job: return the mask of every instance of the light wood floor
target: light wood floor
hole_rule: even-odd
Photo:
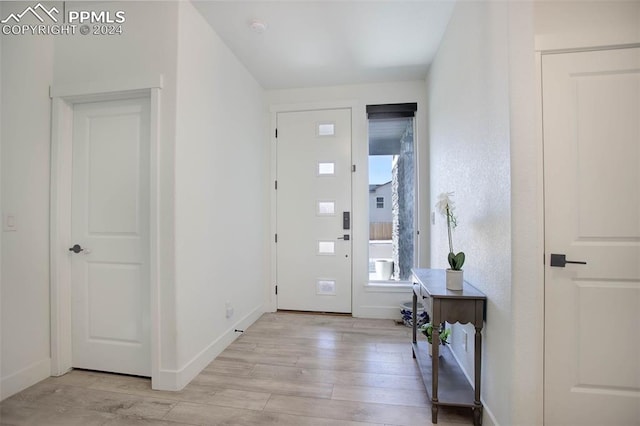
[[[1,425],[215,425],[323,425],[431,425],[431,408],[411,352],[409,328],[387,320],[356,319],[345,316],[316,315],[278,312],[264,315],[230,346],[181,392],[152,391],[149,379],[112,374],[75,370],[59,378],[50,378],[0,403],[0,421]],[[472,424],[471,410],[441,408],[438,425]]]

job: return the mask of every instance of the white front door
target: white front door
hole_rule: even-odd
[[[545,348],[544,405],[546,425],[640,425],[640,49],[620,49],[616,50],[543,55],[545,244]],[[565,260],[587,263],[568,263],[563,267],[562,256],[556,258],[556,266],[550,266],[551,253],[566,256]]]
[[[77,252],[69,251],[72,261],[72,367],[149,376],[151,371],[150,329],[149,260],[149,98],[76,104],[74,108],[73,135],[72,239]]]
[[[346,109],[277,113],[277,309],[351,313],[351,239],[351,226],[344,223],[345,215],[351,216],[351,110]]]

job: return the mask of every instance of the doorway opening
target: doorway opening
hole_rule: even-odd
[[[369,281],[402,282],[409,280],[414,263],[416,248],[415,227],[415,178],[416,174],[415,162],[414,116],[417,104],[394,104],[390,105],[367,105],[368,118],[369,207]]]

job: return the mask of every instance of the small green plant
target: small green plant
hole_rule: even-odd
[[[448,255],[448,262],[452,270],[461,270],[465,260],[465,252],[454,253],[452,241],[452,229],[457,228],[457,219],[453,211],[455,207],[453,202],[451,199],[453,192],[439,194],[439,201],[436,204],[436,208],[442,215],[446,217],[447,221],[448,239],[450,251]]]
[[[449,344],[448,339],[451,333],[451,330],[445,328],[444,323],[441,323],[439,329],[439,339],[441,344]],[[433,324],[430,322],[421,326],[419,329],[426,337],[428,342],[432,344]]]

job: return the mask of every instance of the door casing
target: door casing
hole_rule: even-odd
[[[50,94],[52,101],[50,225],[50,296],[51,318],[51,376],[60,376],[72,369],[71,265],[68,249],[71,245],[72,155],[73,105],[77,103],[138,98],[147,98],[150,106],[150,168],[149,253],[151,348],[151,365],[152,379],[159,376],[160,367],[159,356],[160,352],[158,286],[158,170],[159,111],[162,76],[157,76],[134,79],[128,82],[105,82],[87,85],[80,84],[61,87],[52,86]]]

